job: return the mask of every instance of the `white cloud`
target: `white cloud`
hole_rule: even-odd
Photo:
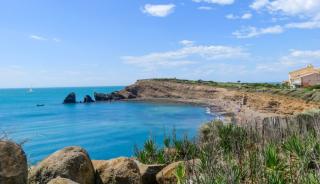
[[[142,12],[148,14],[152,16],[161,17],[165,17],[174,12],[175,5],[173,4],[157,4],[159,5],[151,4],[146,4],[142,10]]]
[[[183,40],[179,42],[181,45],[186,46],[193,46],[194,45],[194,41],[188,40]]]
[[[281,25],[273,26],[269,27],[272,28],[269,33],[279,34],[290,29],[320,29],[320,0],[254,0],[254,2],[249,6],[253,9],[258,10],[264,10],[268,12],[272,15],[272,20],[276,21],[279,20],[284,20],[288,23]],[[264,34],[264,29],[260,29],[253,27],[248,28],[232,33],[239,38],[247,38],[254,37],[259,35]],[[292,18],[296,19],[293,22],[291,19]],[[297,19],[301,21],[297,21]]]
[[[211,10],[212,10],[212,7],[206,6],[201,6],[197,8],[199,9],[197,10],[208,10],[206,11]]]
[[[35,35],[30,35],[29,38],[40,41],[45,41],[48,39],[46,38],[41,36]]]
[[[269,4],[269,0],[256,0],[249,6],[253,9],[258,10],[264,7],[268,4]]]
[[[320,59],[320,50],[293,50],[291,51],[289,56],[292,57],[297,58],[312,59]]]
[[[319,29],[320,27],[320,20],[317,19],[317,17],[310,20],[309,20],[297,22],[292,22],[282,25],[278,25],[272,26],[265,28],[258,28],[251,26],[245,27],[232,33],[232,34],[238,38],[248,38],[257,37],[261,35],[270,34],[279,34],[284,32],[290,29]],[[230,14],[226,16],[226,18],[231,19],[236,19],[240,17],[238,17],[231,14]]]
[[[278,25],[275,25],[277,26],[273,26],[264,28],[258,28],[250,26],[251,27],[245,27],[240,30],[233,32],[232,34],[238,38],[247,38],[258,37],[262,35],[271,34],[279,34],[284,32],[284,28]]]
[[[50,41],[57,42],[61,42],[61,39],[57,38],[51,38],[53,39],[45,37],[37,35],[29,35],[29,38],[34,40],[41,41]]]
[[[268,62],[264,61],[257,64],[255,67],[256,72],[260,75],[263,73],[270,73],[274,76],[282,76],[282,80],[288,79],[287,78],[287,73],[294,70],[307,66],[308,64],[312,64],[317,67],[319,67],[320,51],[320,50],[290,50],[288,54],[279,58],[271,59],[276,61],[274,62]],[[270,74],[268,75],[271,76]]]
[[[305,14],[308,15],[314,15],[314,13],[318,13],[320,10],[320,1],[318,0],[276,0],[271,2],[270,3],[269,8],[274,11],[280,11],[286,14],[291,15]]]
[[[252,18],[252,14],[250,13],[246,13],[242,15],[241,18],[242,19],[251,19]]]
[[[275,0],[271,1],[267,0],[256,0],[249,6],[252,8],[256,10],[262,9],[266,9],[267,10],[271,13],[278,12],[291,16],[299,16],[303,15],[305,16],[314,17],[318,15],[320,10],[320,1],[318,0]]]
[[[263,70],[274,71],[279,71],[283,72],[285,70],[292,70],[304,67],[309,64],[318,65],[319,65],[320,54],[320,50],[292,50],[285,56],[283,56],[279,58],[277,62],[265,64],[261,64],[257,65],[257,69]]]
[[[247,19],[251,19],[252,18],[252,14],[250,13],[244,13],[243,15],[239,16],[232,14],[230,14],[226,15],[226,18],[232,20],[241,19],[246,20]]]
[[[174,67],[179,66],[194,64],[200,60],[213,61],[231,59],[237,59],[245,57],[250,55],[241,48],[237,47],[224,46],[218,45],[194,45],[190,46],[185,46],[180,49],[172,51],[164,52],[156,52],[141,56],[125,56],[121,58],[125,63],[135,65],[146,69],[147,70],[152,70],[160,68]]]
[[[199,3],[202,2],[213,4],[228,5],[230,5],[234,3],[234,0],[193,0],[191,1]]]
[[[238,17],[233,14],[229,14],[225,16],[227,17],[226,18],[231,20],[238,19]]]
[[[287,24],[286,25],[285,27],[291,29],[295,28],[298,29],[313,29],[320,28],[320,21],[311,20],[311,21],[300,22],[296,22]]]

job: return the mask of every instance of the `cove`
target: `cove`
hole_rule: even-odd
[[[34,164],[43,159],[57,150],[67,146],[80,146],[86,149],[92,159],[108,159],[121,156],[133,156],[134,152],[134,145],[142,146],[145,140],[152,136],[161,146],[164,135],[171,134],[173,129],[175,129],[177,137],[181,137],[187,134],[190,138],[196,135],[201,124],[213,119],[213,115],[206,112],[206,108],[198,106],[183,104],[140,102],[119,102],[88,104],[62,105],[62,99],[71,91],[75,92],[78,96],[78,101],[87,94],[91,95],[95,92],[109,92],[122,89],[124,87],[97,87],[75,88],[50,88],[34,89],[31,94],[25,89],[0,89],[0,131],[8,133],[8,137],[18,142],[25,142],[23,146],[30,163]],[[45,104],[39,108],[35,104]]]

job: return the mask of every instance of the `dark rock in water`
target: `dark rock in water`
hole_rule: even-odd
[[[113,92],[110,94],[111,100],[120,100],[125,99],[125,97],[117,92]]]
[[[27,182],[28,169],[26,156],[20,145],[17,144],[10,141],[0,141],[0,183],[3,184],[26,184]]]
[[[117,91],[108,94],[100,93],[94,93],[94,97],[96,101],[115,101],[127,99],[131,99],[138,98],[139,94],[139,93],[141,90],[139,86],[129,86],[124,89],[125,90]]]
[[[76,103],[76,95],[73,91],[72,93],[68,94],[69,95],[65,98],[63,103],[66,104],[72,104]]]
[[[120,92],[113,92],[109,94],[99,93],[94,93],[94,97],[96,101],[114,101],[126,99],[126,97],[120,94],[118,93]]]
[[[90,95],[86,95],[84,98],[83,103],[91,103],[95,102]]]
[[[96,93],[95,91],[94,96],[95,100],[98,101],[106,101],[110,100],[110,97],[109,99],[108,94],[100,93]]]

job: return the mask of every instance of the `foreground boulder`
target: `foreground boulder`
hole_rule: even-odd
[[[83,103],[91,103],[95,102],[91,97],[90,95],[86,95],[84,98]]]
[[[141,182],[141,178],[139,170],[137,163],[133,160],[128,158],[121,158],[123,157],[115,159],[109,160],[103,161],[105,160],[100,160],[92,161],[92,162],[97,173],[100,177],[99,179],[97,176],[97,184],[140,184]]]
[[[56,178],[51,180],[48,184],[80,184],[69,179],[58,177]]]
[[[142,184],[155,184],[157,183],[156,178],[157,173],[158,173],[166,166],[162,164],[146,165],[141,163],[137,163],[139,168],[142,182]]]
[[[193,171],[194,168],[199,165],[200,161],[199,159],[193,159],[195,160],[183,161],[175,162],[170,164],[164,168],[156,175],[156,179],[158,184],[177,183],[177,180],[175,174],[176,170],[178,167],[178,166],[182,164],[186,169],[186,175],[190,175]]]
[[[68,94],[66,98],[65,98],[63,103],[66,104],[72,104],[76,103],[76,95],[73,91],[72,93]]]
[[[27,182],[27,176],[28,172],[27,161],[26,156],[20,145],[17,144],[9,141],[0,141],[0,183],[3,184],[26,184]]]
[[[57,177],[61,177],[64,178],[69,179],[80,184],[95,184],[95,173],[90,159],[86,151],[79,147],[67,147],[54,153],[45,159],[36,166],[32,168],[29,174],[29,184],[47,184],[51,180]]]

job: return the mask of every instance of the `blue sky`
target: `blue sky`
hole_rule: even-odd
[[[160,77],[170,77],[224,81],[272,82],[285,80],[289,71],[311,64],[320,67],[320,0],[314,0],[164,0],[129,0],[45,0],[2,0],[0,4],[0,87],[36,87],[118,85],[127,85],[138,79]]]

